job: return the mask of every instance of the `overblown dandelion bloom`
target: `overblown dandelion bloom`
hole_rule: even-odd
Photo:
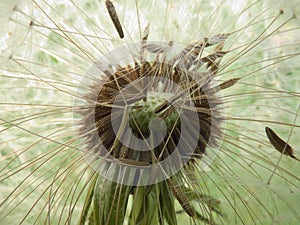
[[[299,22],[297,8],[280,1],[224,1],[97,1],[91,0],[75,1],[33,1],[4,1],[1,11],[3,27],[0,38],[1,44],[0,142],[1,146],[0,183],[0,224],[167,224],[297,224],[300,218],[297,208],[300,201],[299,162],[284,155],[284,143],[297,155],[299,143],[299,67]],[[280,152],[275,145],[271,134],[271,144],[265,133],[265,127],[276,130],[280,137]]]

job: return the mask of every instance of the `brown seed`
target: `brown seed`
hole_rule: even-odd
[[[113,4],[110,0],[106,0],[105,2],[106,6],[107,9],[111,19],[120,37],[120,38],[124,38],[124,34],[122,28],[122,27],[117,14],[115,8]]]
[[[184,194],[181,189],[174,184],[169,178],[168,181],[168,182],[171,189],[174,195],[184,210],[189,216],[194,217],[195,215],[193,208],[188,199]]]
[[[118,158],[118,161],[123,164],[128,165],[139,167],[146,167],[150,165],[148,162],[143,162],[135,160],[122,158]]]
[[[148,39],[150,27],[150,26],[149,22],[148,24],[144,30],[142,40],[142,44],[146,43],[146,42]]]
[[[225,89],[230,87],[237,83],[240,79],[241,78],[234,78],[229,80],[228,80],[220,84],[220,89]]]
[[[208,63],[208,67],[211,67],[215,62],[218,58],[221,58],[228,52],[224,51],[219,51],[215,52],[211,54],[200,59],[199,61],[199,62],[198,62],[193,63],[195,64],[196,63],[200,64],[198,63],[201,62],[199,63]]]
[[[240,79],[241,78],[232,78],[234,79],[230,79],[225,81],[219,85],[210,89],[209,89],[207,93],[212,93],[217,92],[221,90],[226,89],[236,84]]]
[[[161,54],[159,53],[163,53],[169,48],[166,46],[164,46],[156,44],[150,43],[152,44],[146,44],[142,47],[145,49],[149,52],[152,53]]]
[[[267,127],[266,126],[265,131],[271,143],[275,148],[277,150],[283,154],[290,156],[290,157],[299,161],[300,161],[294,154],[295,154],[293,148],[286,142],[279,137],[271,128]]]

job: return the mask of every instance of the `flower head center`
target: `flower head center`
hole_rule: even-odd
[[[157,96],[149,96],[145,99],[135,102],[130,111],[129,116],[129,125],[132,130],[136,132],[141,133],[144,135],[148,135],[150,132],[150,130],[157,132],[163,131],[166,127],[167,132],[172,132],[173,129],[179,125],[180,121],[178,112],[175,110],[166,116],[163,117],[164,111],[156,113],[156,109],[167,100],[162,93],[159,94],[163,97]]]

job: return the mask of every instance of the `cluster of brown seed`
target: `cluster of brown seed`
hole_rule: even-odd
[[[146,44],[147,37],[143,38],[142,55],[145,50],[156,53],[156,61],[135,61],[134,65],[121,66],[117,65],[113,71],[103,70],[99,76],[99,82],[94,84],[92,88],[95,92],[86,97],[95,96],[89,109],[84,124],[94,121],[97,132],[90,132],[88,126],[83,126],[82,133],[86,138],[89,145],[88,149],[93,149],[94,153],[102,157],[109,155],[128,164],[149,165],[162,161],[175,151],[179,158],[187,158],[200,157],[204,154],[208,144],[216,142],[221,133],[219,125],[221,116],[217,109],[222,101],[215,96],[219,90],[227,88],[235,84],[239,79],[231,79],[219,85],[214,85],[213,80],[218,70],[219,62],[226,53],[222,50],[224,42],[228,35],[222,34],[209,39],[193,43],[185,47],[179,54],[168,60],[164,57],[158,57],[165,54],[164,48],[153,44]],[[139,151],[140,146],[134,144],[133,136],[143,140],[149,137],[148,123],[139,123],[140,119],[144,122],[146,118],[137,118],[136,110],[145,111],[144,117],[153,115],[167,122],[167,133],[159,145],[147,151]],[[213,53],[202,57],[203,49],[212,46],[216,46]],[[184,134],[181,129],[183,122],[188,128],[188,133]],[[184,143],[184,148],[177,148],[177,144],[181,139]],[[154,142],[161,139],[160,134],[154,133]],[[206,72],[197,72],[202,66],[206,66]],[[96,140],[100,138],[102,146],[95,146]],[[196,147],[191,147],[191,140],[197,140]],[[149,108],[150,101],[157,101],[153,106]],[[117,113],[113,113],[113,108],[121,108]],[[197,116],[195,122],[191,116],[194,112]],[[178,87],[185,91],[185,93],[179,92]],[[127,144],[122,143],[121,139],[126,140]],[[114,130],[113,124],[118,124]],[[129,126],[123,126],[129,122]],[[126,119],[123,115],[128,115]],[[127,147],[134,146],[134,148]]]

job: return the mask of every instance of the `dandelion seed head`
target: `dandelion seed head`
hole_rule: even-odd
[[[82,82],[84,89],[90,81],[95,81],[90,84],[90,92],[82,98],[90,103],[77,112],[84,117],[78,122],[82,128],[79,136],[83,137],[82,152],[90,156],[101,157],[98,161],[104,165],[105,158],[108,157],[109,162],[123,160],[127,160],[146,163],[156,166],[162,162],[163,169],[154,181],[150,179],[151,175],[151,170],[140,169],[146,175],[140,176],[143,180],[133,185],[143,185],[150,182],[157,182],[178,171],[193,155],[188,153],[195,151],[195,157],[201,157],[207,145],[216,147],[221,135],[219,124],[222,119],[216,106],[221,102],[214,96],[218,91],[217,84],[214,84],[213,79],[205,79],[208,73],[199,74],[193,72],[193,66],[188,64],[190,56],[181,59],[180,53],[182,48],[174,45],[163,47],[164,44],[148,42],[146,46],[133,44],[116,49],[96,62]],[[103,166],[94,163],[93,167],[108,179],[112,179],[111,170],[103,173]],[[188,127],[192,125],[186,119],[188,118],[194,122],[192,129],[199,130],[201,137],[198,141],[198,135],[193,135]],[[166,100],[178,105],[174,109],[167,107],[167,109],[159,108]],[[161,125],[155,124],[153,119],[159,119],[162,115]],[[137,182],[127,178],[121,182]],[[175,163],[178,157],[182,158],[182,163]],[[183,71],[184,67],[192,68],[188,72]],[[215,45],[220,40],[213,42],[207,45]],[[186,120],[184,126],[177,126],[183,124],[182,119]],[[79,99],[78,105],[85,104]],[[94,161],[89,156],[88,162]],[[155,148],[155,152],[151,153],[152,148]],[[180,138],[181,134],[187,137]],[[178,145],[175,151],[174,144]],[[148,138],[150,130],[152,134]],[[84,93],[79,89],[79,93]],[[193,96],[194,100],[189,100]],[[155,102],[161,98],[161,101]],[[182,104],[184,108],[180,109]],[[162,125],[161,129],[157,127]]]
[[[269,143],[264,131],[266,126],[276,130],[282,139],[295,148],[295,154],[299,156],[299,116],[297,112],[299,101],[299,22],[297,1],[196,1],[113,1],[125,35],[121,40],[107,13],[104,1],[53,1],[37,0],[33,1],[1,1],[1,15],[0,104],[0,176],[1,188],[0,219],[3,223],[34,224],[76,224],[84,219],[84,208],[88,211],[85,221],[92,220],[94,210],[102,214],[109,224],[134,223],[143,216],[154,219],[148,223],[158,224],[162,217],[165,224],[203,224],[297,224],[300,218],[297,208],[299,204],[299,164],[291,159],[283,156]],[[152,188],[142,186],[127,188],[121,185],[128,175],[133,184],[139,175],[122,171],[116,176],[114,168],[103,168],[104,178],[99,178],[99,153],[101,149],[93,112],[102,88],[110,80],[103,72],[107,70],[112,76],[122,68],[127,70],[129,65],[133,68],[143,62],[163,62],[166,55],[176,56],[188,46],[202,41],[221,42],[222,35],[228,35],[224,43],[216,43],[223,51],[218,70],[210,89],[226,85],[226,81],[239,78],[231,87],[212,94],[211,101],[222,99],[222,104],[217,104],[221,113],[214,114],[221,119],[216,127],[222,129],[223,133],[213,132],[207,136],[219,143],[217,147],[212,144],[205,147],[196,142],[196,148],[181,156],[187,163],[178,168],[175,174],[152,184]],[[132,153],[116,157],[121,165],[134,169],[146,166],[150,162],[128,157]],[[201,57],[206,57],[216,52],[216,45],[201,50]],[[151,86],[161,96],[165,92],[163,82]],[[123,46],[133,46],[122,54],[117,51]],[[142,205],[155,199],[155,206]],[[151,209],[152,216],[144,215],[145,209]],[[197,72],[207,72],[207,68],[203,65]],[[214,199],[218,204],[210,204],[207,199]],[[143,45],[142,39],[145,35],[149,38]],[[274,170],[274,175],[269,185],[268,180]],[[121,124],[116,120],[110,120],[112,124]],[[162,98],[169,100],[173,93]],[[111,53],[119,53],[114,57],[108,57]],[[117,179],[103,179],[114,175]],[[120,182],[115,187],[111,180]],[[101,140],[109,140],[110,134]],[[188,216],[197,213],[197,218]],[[127,136],[121,140],[126,144]],[[143,103],[142,98],[135,102]],[[115,108],[119,105],[112,101]],[[173,116],[180,115],[179,110]],[[91,207],[85,202],[92,202]],[[87,117],[82,120],[83,113]]]

